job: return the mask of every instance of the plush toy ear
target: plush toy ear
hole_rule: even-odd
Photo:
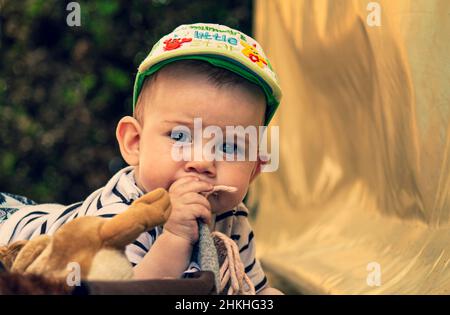
[[[18,254],[12,265],[11,270],[13,272],[25,272],[29,265],[35,261],[37,257],[38,257],[51,241],[51,237],[47,235],[40,235],[35,238],[31,240],[26,242]]]
[[[170,214],[171,209],[169,193],[163,188],[158,188],[146,194],[133,202],[127,210],[117,215],[103,224],[100,230],[100,237],[103,241],[105,246],[121,249],[136,239],[140,234],[166,222]]]
[[[0,247],[0,263],[8,270],[10,270],[15,259],[19,252],[28,241],[26,240],[20,240],[22,241],[17,241],[11,244]]]

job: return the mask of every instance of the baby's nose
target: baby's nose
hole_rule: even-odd
[[[185,171],[188,172],[195,172],[203,174],[209,177],[216,177],[216,168],[214,164],[214,161],[200,160],[202,161],[190,161],[185,164]]]

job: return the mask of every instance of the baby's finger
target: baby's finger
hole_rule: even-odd
[[[181,184],[177,187],[176,191],[174,190],[178,195],[182,195],[191,192],[197,193],[210,191],[213,189],[213,185],[210,184],[204,181],[193,181],[182,184]]]
[[[189,192],[185,194],[184,194],[181,199],[183,203],[187,205],[194,204],[200,204],[204,206],[211,211],[211,205],[209,201],[205,197],[198,193],[193,192]]]
[[[209,225],[211,221],[211,213],[208,208],[207,208],[202,205],[189,205],[189,211],[196,217],[194,218],[200,219],[205,223]]]
[[[197,177],[193,176],[185,176],[187,177],[183,177],[175,181],[169,188],[169,192],[173,191],[178,189],[178,187],[190,182],[199,181],[200,181]]]

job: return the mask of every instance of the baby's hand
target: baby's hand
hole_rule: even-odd
[[[209,224],[211,220],[211,206],[209,202],[204,196],[199,193],[213,190],[213,186],[206,182],[202,181],[195,177],[190,176],[188,177],[184,177],[174,182],[169,189],[169,193],[172,209],[171,214],[163,228],[171,233],[188,240],[191,244],[195,244],[198,239],[198,226],[197,219],[200,218],[207,224]]]

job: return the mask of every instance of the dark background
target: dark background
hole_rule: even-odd
[[[66,22],[68,1],[28,1],[0,0],[1,45],[0,50],[0,191],[23,195],[39,202],[56,202],[66,204],[81,200],[101,186],[119,169],[124,166],[115,137],[115,127],[122,115],[132,115],[132,88],[137,68],[157,40],[181,24],[202,22],[226,24],[252,36],[252,16],[253,4],[251,0],[221,1],[158,0],[148,1],[122,1],[114,0],[78,1],[81,8],[81,27],[69,27]]]

